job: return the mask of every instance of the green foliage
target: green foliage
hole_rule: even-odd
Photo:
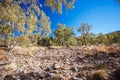
[[[58,11],[57,12],[61,14],[62,14],[62,9],[63,5],[65,5],[67,10],[68,9],[74,8],[74,4],[75,0],[46,0],[46,5],[51,8],[52,12]]]
[[[70,39],[69,37],[66,43],[67,46],[74,46],[78,45],[77,42],[77,41],[74,37],[70,37]]]
[[[83,45],[87,45],[87,38],[88,38],[91,27],[92,26],[87,23],[82,23],[80,27],[78,28],[78,32],[82,33],[81,34],[82,39],[81,37],[82,46]]]
[[[51,44],[50,45],[51,39],[48,37],[39,37],[37,41],[37,44],[40,46],[45,46],[49,47]]]
[[[0,31],[1,43],[3,43],[8,46],[11,46],[8,44],[14,43],[11,41],[19,42],[19,44],[23,43],[25,45],[24,43],[29,44],[33,43],[33,45],[36,45],[37,41],[37,37],[33,36],[30,35],[34,33],[32,32],[36,32],[33,34],[37,34],[38,33],[43,36],[47,36],[49,35],[51,31],[50,28],[51,22],[49,18],[42,9],[42,4],[39,3],[38,0],[2,0],[4,1],[0,1],[0,14],[1,12],[0,19]],[[63,3],[65,5],[67,9],[73,8],[74,0],[68,0],[70,1],[64,0],[46,0],[45,2],[46,6],[50,7],[53,12],[56,11],[59,13],[62,13],[62,7]],[[19,40],[19,37],[15,37],[14,34],[14,30],[20,33],[24,33],[26,34],[21,35]],[[25,7],[28,4],[30,4],[28,8],[27,9],[21,8],[19,5],[22,3]],[[24,27],[25,23],[28,27],[26,28]],[[38,20],[38,16],[41,16],[40,20],[39,18]],[[45,41],[45,39],[44,39],[41,41]],[[53,44],[51,40],[50,42],[52,44]],[[39,25],[40,25],[40,27],[36,26]],[[46,44],[44,45],[49,45],[47,44]],[[47,43],[47,40],[46,41]]]
[[[101,33],[99,33],[97,37],[96,37],[98,45],[99,44],[103,44],[101,43],[105,44],[109,41],[108,40],[107,36]]]
[[[49,17],[47,17],[45,13],[42,11],[41,12],[41,18],[39,22],[41,27],[40,31],[44,31],[44,33],[41,32],[41,35],[46,36],[48,36],[49,35],[51,31],[50,27],[51,23]]]
[[[62,14],[62,10],[63,6],[64,5],[66,9],[70,9],[74,8],[74,6],[75,0],[45,0],[45,6],[47,6],[51,8],[52,12],[58,11],[57,12],[61,14]],[[38,5],[38,6],[42,7],[42,3],[41,5],[38,1],[39,0],[19,0],[19,3],[25,3],[23,4],[31,3],[32,4],[31,7],[34,5],[37,5],[36,3],[39,3]],[[12,0],[12,1],[13,1],[14,0]],[[39,11],[39,10],[38,9],[38,11]]]
[[[116,33],[104,34],[101,33],[97,35],[99,36],[96,37],[96,43],[99,44],[109,44],[116,43],[120,43],[120,36],[119,38],[120,33],[118,32],[114,32]]]
[[[22,35],[18,37],[16,37],[17,46],[18,45],[24,47],[34,46],[34,43],[31,42],[31,37],[28,35]]]
[[[105,64],[101,63],[99,63],[95,66],[99,69],[105,69],[106,68]]]
[[[93,45],[97,44],[96,39],[96,35],[94,33],[90,33],[87,39],[87,42],[90,46],[92,44]]]
[[[54,32],[56,39],[57,37],[58,43],[59,44],[63,46],[67,45],[67,40],[68,42],[69,38],[73,36],[73,28],[71,27],[67,28],[65,24],[62,24],[58,23],[60,24],[56,24],[60,27]]]
[[[72,45],[73,46],[78,45],[82,45],[101,44],[107,44],[116,43],[120,43],[120,32],[116,33],[107,34],[107,35],[101,33],[97,35],[93,34],[95,33],[90,33],[91,25],[90,25],[86,23],[82,23],[78,30],[81,34],[82,35],[78,38],[79,37],[73,37],[74,33],[73,32],[73,28],[71,27],[66,27],[66,25],[64,24],[56,24],[60,27],[54,32],[55,38],[50,38],[48,37],[51,31],[50,27],[51,23],[50,19],[49,18],[42,9],[42,4],[39,3],[38,0],[3,0],[5,1],[0,1],[0,14],[1,12],[0,19],[0,40],[1,44],[7,45],[10,50],[10,48],[12,49],[16,43],[16,41],[19,45],[24,46],[29,46],[38,45],[36,44],[43,46],[57,45],[61,46],[68,46]],[[74,4],[75,0],[45,0],[45,5],[51,8],[52,12],[57,12],[61,14],[62,14],[62,11],[63,5],[68,9],[74,8]],[[19,6],[21,3],[25,5],[25,6],[30,3],[30,5],[26,10],[22,8]],[[16,31],[23,34],[21,36],[17,37],[14,35],[14,31]],[[38,16],[41,16],[39,20],[38,17]],[[24,27],[26,25],[29,27]],[[39,26],[39,27],[37,26],[38,24]],[[27,14],[28,16],[25,15]]]
[[[20,6],[15,3],[14,3],[10,0],[6,0],[8,1],[0,1],[0,14],[1,12],[0,19],[0,30],[1,44],[8,46],[8,50],[11,50],[14,46],[16,42],[14,39],[14,30],[23,31],[24,29],[24,27],[22,27],[24,24],[25,20],[24,19],[25,15],[24,15],[22,10],[21,10]],[[21,24],[17,24],[16,26],[16,23],[18,23],[21,22]]]
[[[115,32],[107,35],[109,43],[120,43],[120,32]]]

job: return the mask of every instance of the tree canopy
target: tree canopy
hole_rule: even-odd
[[[78,28],[78,32],[80,32],[82,37],[82,41],[83,43],[81,44],[86,45],[86,40],[89,34],[91,27],[92,26],[87,23],[82,23],[80,27]]]
[[[50,19],[42,9],[42,3],[41,5],[40,0],[0,0],[0,14],[1,12],[0,19],[0,34],[1,40],[4,40],[9,39],[15,37],[15,34],[14,33],[16,32],[20,34],[26,35],[37,34],[37,33],[44,36],[48,36],[49,35],[51,31],[50,26],[51,26],[51,22]],[[73,8],[73,5],[75,1],[73,0],[45,0],[45,5],[51,8],[52,12],[57,12],[61,14],[62,12],[63,5],[66,6],[66,9]]]
[[[71,36],[72,38],[73,33],[74,35],[73,31],[73,27],[71,27],[67,28],[65,24],[62,24],[58,23],[57,25],[60,27],[54,32],[55,36],[60,44],[65,46],[67,41],[68,41]]]

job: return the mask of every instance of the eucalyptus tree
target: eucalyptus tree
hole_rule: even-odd
[[[25,16],[23,12],[19,6],[20,5],[16,5],[18,4],[14,2],[11,2],[11,0],[7,0],[5,1],[1,0],[0,3],[0,32],[1,42],[4,42],[4,45],[7,45],[9,49],[13,47],[11,45],[14,43],[13,40],[10,39],[13,39],[14,35],[14,30],[23,31],[24,30],[24,26],[23,28],[25,20]],[[20,27],[17,27],[18,26]]]
[[[40,2],[40,0],[0,0],[0,33],[1,41],[5,41],[5,44],[8,45],[9,45],[8,41],[5,40],[13,38],[15,37],[14,31],[15,33],[15,31],[21,34],[29,36],[30,35],[34,33],[35,34],[40,34],[44,36],[48,36],[50,32],[50,27],[51,23],[50,19],[46,14],[42,8],[43,5]],[[62,5],[65,5],[66,7],[66,9],[73,8],[73,5],[75,1],[73,0],[45,0],[45,6],[47,6],[51,8],[52,12],[55,12],[62,13]]]
[[[87,45],[87,38],[88,38],[91,27],[92,26],[87,23],[82,23],[80,27],[78,28],[78,32],[82,33],[81,34],[82,40],[81,38],[82,45]]]
[[[71,27],[67,28],[65,24],[61,24],[59,23],[57,24],[59,28],[54,32],[55,36],[55,38],[57,38],[59,44],[63,46],[65,46],[66,45],[68,40],[69,40],[69,38],[73,36],[74,32],[73,34],[73,27]]]
[[[70,9],[75,7],[74,6],[75,0],[45,0],[44,3],[45,1],[45,6],[47,6],[51,8],[52,12],[55,12],[62,13],[62,9],[64,5],[66,9]],[[33,6],[35,7],[36,5],[40,7],[41,7],[44,5],[40,3],[42,1],[38,0],[13,0],[16,1],[20,3],[29,4],[30,3],[31,4],[30,7],[34,7]],[[11,0],[9,0],[11,1],[13,1]]]
[[[8,22],[12,22],[12,24],[13,26],[16,22],[19,27],[16,28],[18,28],[22,30],[22,31],[24,30],[31,34],[34,29],[37,32],[42,30],[46,30],[43,32],[47,32],[44,34],[48,35],[50,32],[50,25],[51,23],[49,18],[42,9],[43,4],[40,3],[40,0],[0,0],[0,6],[1,10],[0,11],[1,13],[0,20],[4,20],[4,22],[6,18]],[[75,7],[73,5],[75,1],[76,0],[45,0],[45,5],[51,8],[52,12],[56,12],[55,11],[59,13],[62,13],[62,5],[65,5],[66,6],[66,10],[67,9]],[[23,26],[25,23],[28,27],[29,25],[29,27],[26,31]],[[36,27],[36,25],[40,25],[40,28]]]

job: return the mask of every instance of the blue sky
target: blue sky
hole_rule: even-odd
[[[100,33],[101,32],[105,34],[113,31],[120,30],[120,4],[117,3],[116,0],[76,0],[76,2],[74,6],[75,6],[75,8],[71,10],[67,10],[67,12],[64,7],[63,12],[63,14],[52,13],[48,7],[43,7],[43,9],[50,18],[52,23],[51,25],[51,29],[52,31],[51,35],[53,35],[53,33],[58,27],[55,25],[58,23],[66,24],[68,26],[72,26],[74,27],[74,31],[76,34],[77,37],[79,34],[77,31],[77,30],[84,21],[84,23],[88,23],[93,26],[92,27],[91,32],[92,32],[96,34]]]

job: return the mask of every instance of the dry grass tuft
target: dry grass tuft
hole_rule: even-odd
[[[5,69],[9,71],[10,70],[16,70],[17,68],[17,64],[14,62],[9,63],[11,64],[6,65]]]
[[[39,49],[39,47],[31,47],[25,48],[18,46],[17,46],[13,49],[13,53],[16,54],[20,54],[25,56],[29,55],[33,56],[36,52],[37,54],[37,52]]]
[[[108,75],[105,70],[99,70],[95,71],[92,75],[92,80],[108,80]]]
[[[115,53],[113,54],[115,54],[120,52],[120,46],[116,45],[110,45],[108,46],[100,44],[101,45],[95,45],[87,46],[87,49],[91,51],[92,50],[94,50],[98,52],[98,53],[102,53],[100,52],[107,54]]]
[[[0,54],[4,54],[6,51],[2,49],[0,49]]]
[[[0,60],[3,60],[8,58],[8,55],[7,55],[5,50],[0,48]]]
[[[0,60],[8,59],[7,55],[0,55]]]

